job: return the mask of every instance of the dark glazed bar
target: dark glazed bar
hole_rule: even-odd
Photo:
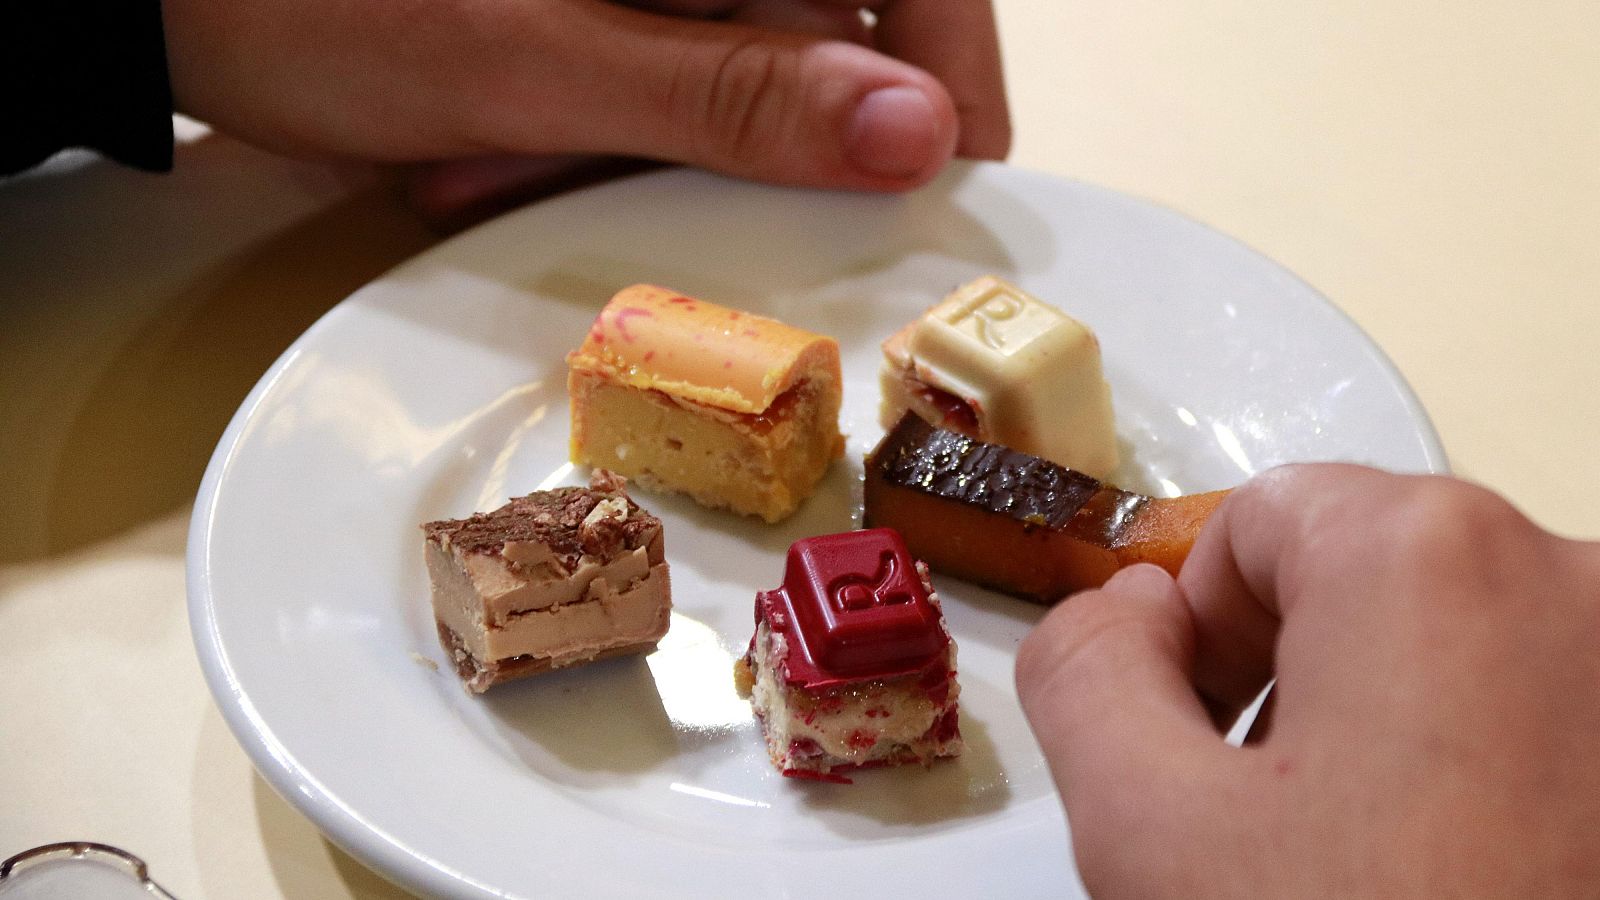
[[[912,554],[936,570],[1038,603],[1054,603],[1070,592],[1102,585],[1118,568],[1151,561],[1176,574],[1206,519],[1227,492],[1220,491],[1169,498],[1153,498],[1123,490],[1039,458],[940,429],[908,413],[866,458],[865,527],[893,527],[903,536]]]

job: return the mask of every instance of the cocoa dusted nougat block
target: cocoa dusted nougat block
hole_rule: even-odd
[[[588,487],[563,487],[518,497],[496,510],[462,519],[434,521],[423,525],[433,607],[440,639],[468,689],[478,693],[502,681],[618,655],[650,651],[667,631],[671,609],[669,574],[664,555],[661,521],[628,498],[622,477],[597,469]]]

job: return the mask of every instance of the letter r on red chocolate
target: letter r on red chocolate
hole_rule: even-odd
[[[866,609],[875,606],[912,602],[912,595],[905,590],[904,564],[892,550],[885,549],[880,555],[878,572],[870,579],[853,572],[837,576],[828,586],[827,594],[837,611]]]
[[[916,566],[898,533],[891,529],[873,529],[813,537],[796,542],[789,550],[782,588],[762,595],[763,603],[787,605],[793,625],[786,637],[801,658],[790,657],[790,668],[814,668],[814,672],[790,672],[806,681],[828,681],[837,678],[881,677],[921,668],[949,642],[916,570]]]

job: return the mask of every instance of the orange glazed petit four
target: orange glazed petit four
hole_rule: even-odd
[[[841,394],[839,350],[836,340],[768,318],[720,306],[658,286],[636,285],[620,291],[599,314],[581,347],[568,356],[571,409],[571,453],[573,461],[615,471],[650,489],[683,493],[705,506],[728,509],[775,523],[793,513],[844,450],[838,423]]]

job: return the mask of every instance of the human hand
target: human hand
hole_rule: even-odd
[[[467,159],[429,171],[417,187],[422,207],[445,214],[512,183],[554,183],[596,164],[594,157],[647,159],[700,166],[733,175],[780,183],[884,191],[910,188],[931,179],[952,156],[1003,158],[1011,137],[990,0],[636,0],[628,6],[601,0],[259,0],[163,0],[170,75],[178,108],[258,145],[297,155],[349,157],[396,162]],[[860,9],[872,8],[877,24],[865,25]]]
[[[1155,567],[1136,567],[1056,607],[1024,642],[1016,662],[1019,693],[1067,808],[1080,873],[1096,897],[1313,896],[1594,896],[1600,870],[1600,545],[1564,540],[1540,530],[1493,493],[1450,478],[1394,475],[1354,466],[1312,465],[1275,469],[1233,492],[1211,519],[1176,581]],[[1276,675],[1275,707],[1263,740],[1239,749],[1222,743],[1218,732]]]

